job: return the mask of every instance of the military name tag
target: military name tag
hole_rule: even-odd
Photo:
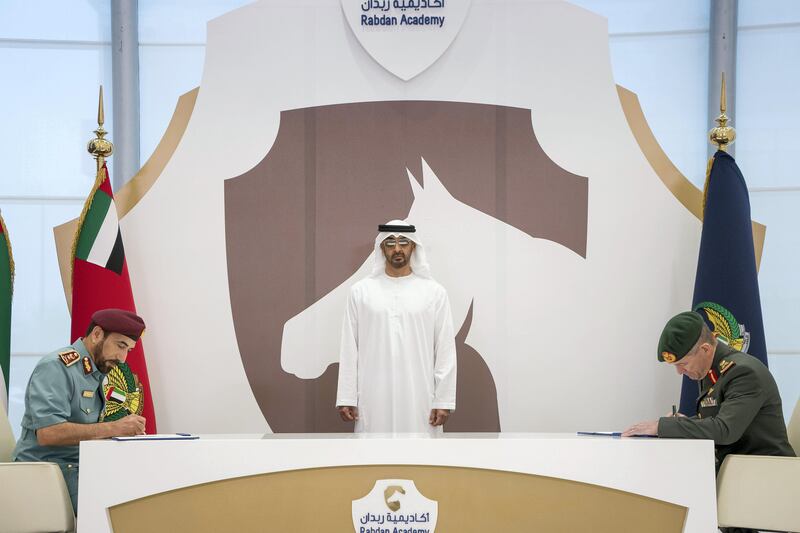
[[[85,398],[93,398],[94,396],[94,391],[90,390],[83,390],[82,392],[82,396]]]
[[[68,367],[75,363],[80,359],[80,355],[77,351],[73,350],[67,350],[59,353],[59,358],[64,365]]]

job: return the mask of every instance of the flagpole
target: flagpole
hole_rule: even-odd
[[[87,147],[87,151],[96,159],[97,165],[97,172],[99,173],[105,163],[105,159],[113,154],[113,143],[105,138],[107,131],[103,128],[104,120],[103,87],[102,84],[99,89],[98,116],[97,115],[98,128],[94,131],[96,137],[88,142]]]
[[[727,146],[733,143],[736,137],[735,129],[731,126],[727,125],[729,118],[725,113],[727,105],[726,99],[726,92],[725,73],[722,71],[721,78],[720,105],[720,114],[715,120],[717,126],[711,129],[709,133],[709,139],[712,144],[717,144],[718,150],[727,151]]]
[[[73,280],[75,256],[80,235],[80,232],[87,214],[91,206],[91,200],[105,178],[105,173],[103,170],[106,158],[110,156],[113,152],[113,143],[104,137],[108,132],[103,128],[104,120],[103,86],[101,84],[99,88],[98,113],[97,117],[98,127],[94,132],[96,137],[88,142],[87,146],[87,150],[96,160],[96,175],[94,183],[85,203],[79,218],[71,249],[70,262],[70,280]],[[72,309],[71,303],[69,308]]]

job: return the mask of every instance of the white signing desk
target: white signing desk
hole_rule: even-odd
[[[485,531],[584,531],[704,533],[716,531],[716,501],[713,445],[712,441],[591,437],[568,434],[449,434],[437,439],[402,436],[360,436],[344,434],[201,436],[200,440],[135,442],[91,441],[81,443],[78,533],[145,531],[333,531],[367,533],[415,533]]]

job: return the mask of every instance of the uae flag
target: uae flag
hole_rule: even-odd
[[[85,335],[93,313],[103,308],[116,308],[136,312],[125,256],[125,253],[107,168],[105,164],[98,172],[95,184],[85,204],[76,234],[73,250],[72,271],[72,316],[71,337],[72,341]],[[146,419],[146,431],[151,434],[157,433],[156,424],[144,352],[141,338],[129,355],[126,362],[133,373],[137,375],[143,388],[144,404],[142,414]]]
[[[8,403],[10,351],[11,308],[13,288],[14,264],[6,226],[0,215],[0,409],[7,414]]]

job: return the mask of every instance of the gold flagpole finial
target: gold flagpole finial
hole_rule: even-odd
[[[104,110],[103,87],[101,84],[99,90],[98,114],[98,119],[97,119],[99,126],[103,127],[104,123]]]
[[[90,140],[87,146],[88,152],[96,159],[98,172],[102,167],[106,158],[110,156],[113,152],[113,144],[105,138],[107,131],[103,128],[104,120],[103,88],[101,84],[99,91],[98,114],[97,118],[98,124],[98,128],[94,131],[96,138]]]
[[[719,150],[726,151],[728,145],[733,143],[736,136],[735,129],[727,124],[729,119],[725,113],[727,107],[726,98],[726,90],[725,75],[723,71],[721,81],[720,106],[720,114],[715,120],[717,126],[710,130],[709,135],[710,142],[717,145]]]

